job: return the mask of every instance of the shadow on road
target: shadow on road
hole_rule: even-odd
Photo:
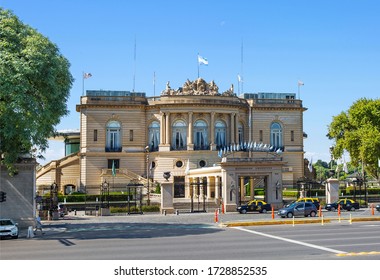
[[[68,240],[114,239],[139,239],[150,238],[177,237],[191,235],[198,235],[211,234],[222,231],[224,229],[215,227],[211,225],[203,224],[182,224],[160,223],[133,223],[128,222],[124,223],[104,223],[80,224],[49,225],[44,227],[44,231],[49,233],[43,236],[36,236],[35,238],[47,240],[53,240],[55,239],[66,245]]]

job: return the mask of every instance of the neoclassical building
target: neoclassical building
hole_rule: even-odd
[[[65,157],[44,166],[37,172],[37,187],[41,188],[55,181],[63,194],[73,191],[84,191],[88,193],[99,193],[101,183],[109,182],[111,190],[124,190],[129,183],[138,181],[151,191],[158,185],[165,185],[170,196],[175,200],[196,200],[209,203],[223,204],[227,211],[235,211],[236,205],[253,197],[255,188],[264,188],[264,199],[276,206],[282,205],[282,188],[296,186],[296,180],[304,175],[303,113],[306,109],[293,93],[247,93],[237,97],[232,88],[221,92],[213,80],[209,83],[200,78],[194,81],[187,80],[182,87],[173,90],[168,83],[159,97],[146,97],[145,93],[122,91],[88,90],[75,109],[80,115],[80,133],[63,133],[67,153]]]

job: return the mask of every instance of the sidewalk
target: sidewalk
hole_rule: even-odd
[[[275,214],[273,220],[271,213],[262,214],[258,213],[252,213],[244,214],[234,213],[218,214],[216,219],[215,213],[184,213],[165,215],[157,213],[146,213],[142,215],[138,214],[129,215],[93,216],[86,216],[83,211],[77,211],[76,214],[73,212],[58,220],[43,221],[43,226],[44,236],[37,232],[35,238],[42,238],[47,235],[55,234],[66,231],[68,225],[72,226],[84,224],[92,224],[139,223],[176,224],[205,224],[211,226],[227,227],[246,226],[280,225],[299,224],[311,224],[339,222],[339,218],[337,212],[331,212],[323,211],[323,220],[319,217],[309,218],[294,218],[296,219],[280,218]],[[368,208],[353,212],[342,212],[340,221],[346,223],[352,223],[364,221],[373,221],[380,222],[380,212],[376,211],[373,216]],[[26,230],[20,230],[20,237],[26,237]]]

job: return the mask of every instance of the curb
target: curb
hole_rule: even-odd
[[[222,223],[218,226],[223,227],[227,227],[250,226],[255,226],[274,225],[297,224],[315,224],[322,223],[322,220],[323,219],[318,218],[316,219],[297,219],[293,221],[292,219],[276,220],[272,220],[248,221],[228,222]],[[340,220],[343,221],[359,222],[376,221],[380,221],[380,217],[356,217],[351,219],[347,218],[341,218]],[[333,221],[339,221],[339,219],[340,218],[324,218],[323,223],[330,223]]]

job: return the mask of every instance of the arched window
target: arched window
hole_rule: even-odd
[[[242,123],[240,121],[238,124],[238,143],[241,145],[245,144],[244,143],[244,127]]]
[[[185,122],[181,120],[178,120],[174,122],[172,129],[172,149],[175,150],[185,150],[187,147],[186,136],[187,138],[186,130],[187,132],[187,127]]]
[[[158,121],[154,121],[149,125],[148,132],[148,142],[149,150],[152,151],[158,151],[158,146],[160,142],[160,125]]]
[[[122,150],[121,141],[121,126],[119,122],[117,121],[111,121],[107,123],[106,132],[106,152],[119,152]]]
[[[222,121],[216,121],[215,124],[215,140],[216,148],[219,149],[224,148],[226,145],[226,124]]]
[[[270,145],[274,147],[275,149],[282,148],[283,148],[282,135],[282,129],[281,124],[275,122],[271,124],[270,131]]]
[[[195,122],[193,130],[194,130],[194,149],[197,150],[206,150],[209,148],[208,141],[207,124],[206,122],[202,120],[199,120]]]

